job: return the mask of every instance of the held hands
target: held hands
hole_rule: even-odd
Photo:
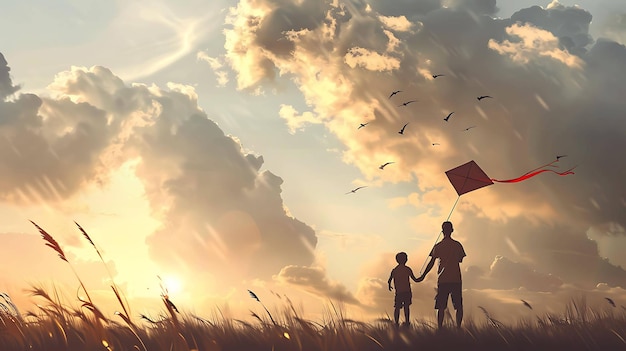
[[[419,277],[414,281],[418,282],[418,283],[423,281],[425,277],[423,276],[425,275],[422,275]]]

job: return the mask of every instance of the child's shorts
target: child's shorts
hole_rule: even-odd
[[[412,301],[412,293],[413,292],[410,291],[406,292],[397,292],[395,296],[394,305],[395,308],[402,308],[402,307],[411,305]]]

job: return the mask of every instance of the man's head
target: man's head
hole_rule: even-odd
[[[446,221],[442,223],[442,231],[444,235],[444,236],[449,237],[452,233],[454,230],[452,223],[450,221]]]
[[[400,264],[404,264],[407,262],[408,258],[406,253],[404,252],[400,252],[396,254],[396,261]]]

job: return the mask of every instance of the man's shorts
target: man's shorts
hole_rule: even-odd
[[[402,307],[411,305],[412,301],[412,295],[411,291],[407,291],[409,292],[397,292],[395,296],[394,305],[395,308],[402,308]]]
[[[435,297],[435,309],[445,309],[447,306],[448,296],[451,296],[452,301],[455,311],[463,307],[462,292],[462,282],[456,283],[439,283],[437,289],[437,293]]]

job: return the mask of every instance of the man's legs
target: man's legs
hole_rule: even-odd
[[[454,307],[456,311],[456,319],[457,327],[460,328],[462,323],[463,315],[463,310],[462,287],[462,283],[457,283],[459,284],[455,284],[451,292],[451,297]]]

